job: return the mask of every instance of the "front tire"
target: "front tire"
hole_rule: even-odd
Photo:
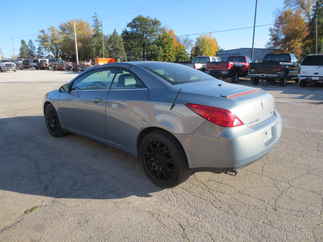
[[[185,154],[183,150],[180,145],[175,138],[168,134],[164,132],[158,131],[154,131],[144,136],[140,144],[139,149],[139,156],[143,166],[144,171],[150,180],[156,185],[162,188],[166,188],[173,187],[185,181],[190,175]]]
[[[53,105],[51,104],[47,104],[45,107],[44,112],[45,120],[46,124],[49,134],[53,136],[54,137],[62,137],[66,135],[67,133],[61,126],[57,113]]]

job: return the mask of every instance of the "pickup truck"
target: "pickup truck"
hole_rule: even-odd
[[[246,56],[231,56],[226,60],[228,61],[217,62],[213,62],[207,63],[206,68],[206,72],[211,75],[220,78],[228,78],[228,77],[237,79],[242,76],[246,76],[248,73],[250,62],[249,58]]]
[[[214,56],[197,56],[192,59],[192,63],[189,65],[195,69],[203,71],[207,70],[206,69],[206,67],[207,63],[212,62],[217,62],[221,61],[220,57]]]
[[[250,65],[249,76],[252,80],[253,84],[258,85],[259,81],[262,80],[274,82],[279,81],[282,86],[286,86],[288,80],[295,80],[297,83],[298,77],[298,63],[297,59],[295,55],[290,53],[285,54],[268,54],[264,57],[263,62],[259,63],[251,63]]]
[[[305,87],[308,85],[319,83],[323,83],[323,55],[309,55],[305,57],[300,65],[299,80],[299,84],[301,87]]]

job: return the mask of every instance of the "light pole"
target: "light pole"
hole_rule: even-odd
[[[257,14],[258,0],[256,0],[255,5],[254,19],[253,28],[252,44],[251,56],[251,60],[253,63],[254,59],[254,50],[255,34],[256,22],[257,18]]]
[[[319,4],[317,4],[316,9],[315,24],[315,33],[316,49],[316,54],[318,54],[318,18]]]
[[[77,39],[76,26],[75,21],[73,22],[74,34],[75,49],[76,57],[76,71],[78,71],[79,59],[78,54],[78,50]]]

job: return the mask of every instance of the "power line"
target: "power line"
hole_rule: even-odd
[[[225,29],[221,30],[218,30],[206,32],[193,33],[187,34],[177,35],[180,36],[185,36],[202,35],[215,33],[228,32],[242,30],[251,29],[255,26],[252,25],[250,26],[238,27]],[[255,28],[257,28],[273,26],[273,24],[264,24],[260,25],[256,25]]]

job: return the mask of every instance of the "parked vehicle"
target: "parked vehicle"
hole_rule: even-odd
[[[299,79],[299,86],[304,87],[308,85],[312,85],[318,83],[323,83],[323,55],[307,55],[303,60],[300,66]]]
[[[298,75],[298,62],[296,56],[293,54],[267,54],[261,63],[251,63],[250,66],[249,76],[252,80],[252,81],[256,86],[259,82],[259,80],[264,80],[274,82],[279,81],[283,87],[285,86],[289,80],[295,80],[297,83]]]
[[[1,62],[0,65],[0,72],[5,72],[12,71],[16,72],[16,64],[14,62],[8,61],[3,61],[5,62]]]
[[[42,70],[49,70],[49,60],[47,59],[40,59],[38,60],[39,64],[39,69]]]
[[[28,59],[24,59],[22,63],[23,69],[39,69],[38,62],[37,60]]]
[[[248,73],[250,65],[250,61],[248,57],[246,56],[231,56],[225,61],[217,62],[213,62],[207,63],[206,68],[206,72],[211,75],[220,78],[232,78],[237,81],[239,77],[246,76]]]
[[[60,137],[66,135],[68,131],[86,136],[114,146],[136,156],[141,160],[145,173],[157,185],[163,187],[172,187],[185,180],[193,171],[212,168],[218,170],[236,172],[236,169],[247,165],[259,159],[271,150],[272,146],[280,139],[282,127],[281,117],[275,108],[274,98],[263,90],[224,82],[202,72],[180,64],[160,62],[129,62],[127,63],[114,63],[90,68],[57,90],[50,92],[46,95],[43,107],[46,124],[50,134],[55,137]]]
[[[203,71],[207,70],[206,69],[206,64],[212,62],[217,62],[221,61],[221,58],[216,56],[197,56],[192,59],[192,63],[191,66],[195,69]]]

